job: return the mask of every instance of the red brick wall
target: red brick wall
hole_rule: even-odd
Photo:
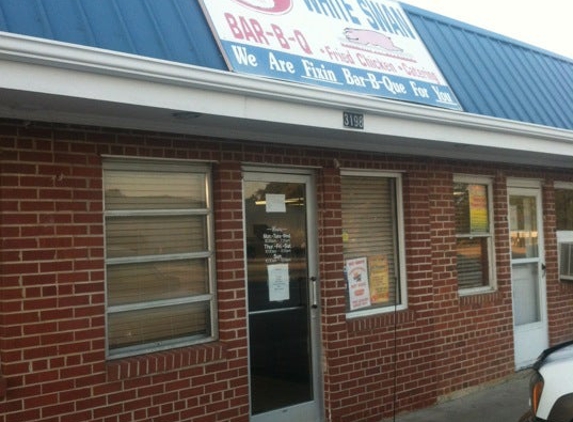
[[[248,360],[242,220],[241,163],[317,167],[317,189],[322,342],[325,421],[379,421],[381,416],[425,406],[452,392],[506,376],[513,371],[511,295],[505,178],[511,175],[546,179],[544,192],[551,341],[573,338],[573,284],[560,283],[555,275],[557,263],[551,203],[553,196],[552,179],[564,176],[491,165],[473,165],[401,157],[222,141],[173,135],[4,121],[0,121],[1,206],[0,365],[0,422],[24,421],[247,421],[249,417]],[[219,327],[220,339],[216,343],[106,362],[101,161],[103,155],[155,157],[213,161]],[[408,310],[365,318],[347,319],[345,313],[340,201],[340,168],[362,168],[403,172]],[[494,189],[498,290],[494,293],[459,298],[457,290],[452,192],[453,173],[486,174],[495,177]]]
[[[458,295],[456,263],[454,206],[452,193],[454,172],[468,173],[468,169],[446,167],[440,172],[434,171],[429,183],[432,226],[433,285],[434,289],[436,344],[436,365],[439,395],[447,395],[461,388],[472,387],[505,376],[513,370],[513,329],[510,273],[508,269],[509,261],[509,234],[507,224],[507,197],[505,187],[505,180],[494,180],[493,191],[494,201],[496,268],[506,270],[497,274],[497,292],[464,296]]]
[[[2,278],[0,363],[7,388],[0,404],[1,422],[22,421],[248,421],[247,343],[245,322],[244,279],[242,268],[241,178],[238,163],[216,166],[214,188],[216,200],[219,313],[220,341],[216,343],[106,362],[105,355],[103,219],[101,154],[194,159],[221,159],[226,153],[221,145],[200,141],[164,138],[159,136],[61,127],[54,128],[3,124],[0,128],[2,175]]]

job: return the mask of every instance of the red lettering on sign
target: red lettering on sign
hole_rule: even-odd
[[[260,44],[269,45],[269,42],[260,23],[255,18],[248,19],[242,16],[236,17],[230,13],[225,13],[225,18],[234,37],[236,39],[254,42]]]

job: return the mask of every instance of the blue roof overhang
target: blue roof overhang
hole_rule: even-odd
[[[549,127],[377,98],[336,92],[322,88],[235,74],[230,72],[8,33],[0,33],[0,118],[9,118],[158,131],[185,134],[205,135],[230,139],[280,143],[352,150],[545,166],[560,168],[573,168],[573,132]],[[364,114],[365,130],[350,130],[342,127],[342,113],[345,109]]]

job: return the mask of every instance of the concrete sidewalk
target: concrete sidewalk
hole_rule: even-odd
[[[520,417],[528,410],[528,397],[530,370],[523,370],[497,384],[449,399],[429,408],[396,416],[395,422],[518,422]],[[384,422],[390,422],[395,420],[391,418]]]

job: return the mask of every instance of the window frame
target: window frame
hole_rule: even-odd
[[[457,253],[457,240],[461,238],[469,239],[478,237],[487,239],[488,247],[488,271],[489,281],[488,285],[476,287],[461,288],[458,280],[458,292],[459,296],[467,296],[491,292],[497,290],[496,264],[494,216],[493,197],[493,178],[486,176],[481,176],[462,174],[455,174],[453,178],[453,186],[457,183],[462,183],[470,185],[486,185],[488,202],[487,206],[488,214],[488,234],[459,234],[455,228],[456,250]],[[455,205],[454,203],[454,227],[455,225]],[[456,273],[457,271],[457,254],[456,255]]]
[[[362,177],[389,178],[393,180],[395,184],[395,217],[394,226],[396,233],[397,250],[393,251],[397,260],[396,269],[398,273],[398,279],[396,283],[396,292],[400,299],[399,303],[397,302],[393,305],[381,307],[369,308],[351,311],[346,310],[346,318],[351,319],[391,313],[408,309],[408,303],[405,238],[402,173],[396,172],[374,171],[350,169],[342,169],[340,173],[342,187],[342,178],[347,177]],[[341,204],[344,199],[341,194]],[[345,258],[342,265],[346,265]],[[341,224],[343,227],[342,217],[341,215]],[[346,291],[349,288],[345,286]]]
[[[555,220],[555,228],[557,244],[558,260],[558,277],[560,281],[569,282],[573,282],[573,276],[565,275],[564,277],[561,272],[561,265],[562,261],[561,254],[561,244],[566,243],[573,244],[573,230],[557,230],[557,218],[558,216],[556,211]],[[558,181],[554,182],[554,191],[560,190],[564,190],[573,191],[573,182],[565,182]],[[555,203],[555,210],[557,207]]]
[[[102,183],[103,225],[105,272],[105,341],[106,359],[115,359],[148,354],[167,350],[216,341],[218,337],[218,316],[216,286],[215,241],[214,218],[212,200],[212,182],[210,163],[172,159],[123,158],[104,156],[102,163]],[[190,260],[199,259],[206,259],[208,279],[206,293],[184,297],[110,306],[108,302],[108,265],[139,264],[174,261],[184,259]],[[190,252],[159,255],[108,258],[107,233],[108,218],[119,217],[143,217],[198,216],[205,216],[206,242],[207,250],[199,252]],[[180,172],[204,175],[205,191],[205,208],[185,209],[121,210],[106,210],[106,172],[116,170],[122,171],[169,172]],[[153,310],[175,305],[192,305],[206,302],[209,308],[209,323],[205,327],[211,334],[206,336],[196,335],[150,342],[140,345],[127,346],[110,349],[109,338],[110,332],[109,325],[110,314],[147,309]],[[156,306],[149,306],[154,301]]]

